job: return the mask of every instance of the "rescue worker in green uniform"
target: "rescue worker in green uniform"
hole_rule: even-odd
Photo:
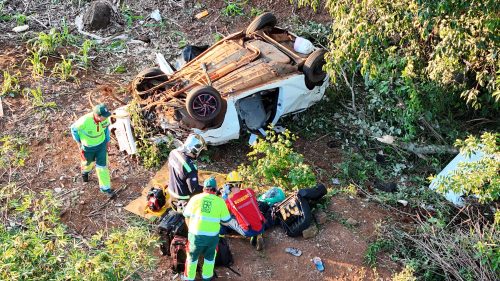
[[[92,169],[95,163],[98,180],[101,191],[112,197],[115,193],[111,187],[110,176],[108,164],[108,156],[107,151],[110,138],[109,128],[110,122],[108,117],[112,115],[104,104],[99,104],[94,107],[93,112],[88,113],[81,117],[75,122],[70,127],[73,138],[77,143],[80,149],[81,165],[81,170],[83,182],[88,182],[89,178],[89,173]]]
[[[204,182],[203,192],[192,197],[185,208],[183,214],[186,220],[188,227],[188,241],[186,265],[185,269],[184,280],[195,280],[198,261],[199,256],[204,256],[202,272],[202,277],[204,281],[212,280],[215,264],[216,248],[218,244],[220,228],[220,224],[229,222],[231,217],[223,199],[215,195],[217,188],[217,184],[215,178],[211,177]]]

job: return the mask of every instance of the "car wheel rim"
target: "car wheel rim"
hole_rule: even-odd
[[[217,101],[213,95],[207,94],[199,94],[194,100],[192,108],[197,115],[203,117],[207,117],[212,115],[216,112],[218,104]]]

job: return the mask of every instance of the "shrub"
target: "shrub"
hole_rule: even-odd
[[[5,169],[24,166],[25,161],[28,157],[27,141],[19,137],[10,136],[9,134],[4,136],[0,137],[0,169]]]
[[[462,193],[470,195],[474,195],[478,197],[480,203],[491,202],[500,198],[500,175],[498,171],[500,171],[500,148],[499,144],[500,134],[487,132],[482,135],[480,139],[474,136],[470,136],[464,140],[457,140],[455,145],[460,148],[461,153],[469,157],[475,152],[481,151],[485,156],[477,161],[459,163],[457,169],[448,176],[438,176],[436,179],[437,190],[443,194],[451,190],[458,193]]]
[[[147,128],[145,121],[142,117],[141,107],[134,101],[132,101],[127,108],[128,111],[131,116],[132,125],[136,139],[137,148],[139,157],[142,159],[143,163],[146,168],[153,168],[158,167],[162,164],[164,160],[168,158],[169,153],[173,148],[173,137],[167,137],[165,141],[157,141],[152,140],[152,135]]]
[[[58,207],[61,203],[56,199],[51,192],[44,192],[37,197],[33,192],[18,188],[15,184],[0,188],[0,246],[2,253],[0,260],[0,279],[8,281],[13,280],[122,280],[128,276],[133,278],[137,278],[137,272],[154,268],[155,259],[152,254],[152,249],[156,243],[154,238],[147,229],[132,227],[125,230],[116,230],[107,235],[100,233],[96,234],[89,240],[74,237],[68,233],[66,226],[60,222]]]
[[[7,71],[3,71],[3,80],[0,92],[0,97],[8,95],[14,96],[15,94],[19,93],[20,89],[18,76],[20,76],[20,74],[18,71],[17,73],[12,75]]]
[[[310,166],[304,163],[304,156],[293,150],[293,142],[298,138],[287,130],[281,134],[277,134],[272,130],[268,130],[265,139],[258,139],[247,156],[250,161],[249,165],[242,165],[238,168],[241,174],[250,185],[257,188],[261,187],[278,186],[290,191],[312,186],[316,184],[316,178]]]

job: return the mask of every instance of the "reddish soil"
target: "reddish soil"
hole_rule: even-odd
[[[32,80],[28,62],[23,63],[27,56],[24,36],[10,32],[14,23],[8,23],[0,27],[0,69],[13,73],[20,71],[21,88],[42,88],[46,101],[54,101],[58,106],[54,109],[33,109],[29,103],[20,97],[2,99],[5,117],[0,117],[0,135],[14,135],[26,138],[29,142],[29,158],[24,167],[14,171],[10,177],[8,171],[0,171],[0,183],[16,182],[18,186],[38,192],[45,190],[55,190],[64,203],[62,207],[62,220],[69,226],[69,230],[88,238],[97,231],[129,225],[136,217],[124,211],[122,207],[139,195],[142,188],[156,172],[144,169],[135,158],[123,154],[113,145],[110,151],[110,163],[113,187],[120,190],[118,198],[105,204],[107,197],[99,193],[97,181],[93,173],[91,183],[82,184],[79,174],[79,161],[78,150],[69,133],[70,124],[89,110],[89,94],[105,84],[116,91],[125,87],[134,75],[145,66],[154,64],[154,53],[162,50],[168,58],[180,53],[176,43],[169,38],[176,29],[185,33],[189,43],[212,43],[213,32],[220,32],[225,35],[246,27],[251,20],[249,16],[229,18],[220,15],[224,1],[204,1],[201,7],[195,7],[195,1],[178,1],[185,3],[184,7],[177,6],[175,1],[168,1],[160,6],[158,1],[125,1],[132,10],[147,17],[155,8],[159,8],[167,23],[167,27],[153,27],[137,26],[128,32],[134,36],[145,35],[152,39],[152,44],[129,44],[122,53],[99,52],[90,71],[79,70],[77,82],[62,82],[46,73],[45,77],[38,81]],[[244,238],[231,238],[230,243],[235,259],[234,269],[241,273],[242,278],[225,269],[216,269],[222,280],[374,280],[376,276],[389,280],[392,273],[398,270],[398,266],[387,261],[375,272],[364,264],[363,257],[368,244],[376,234],[376,224],[396,218],[378,205],[361,199],[338,196],[332,198],[328,212],[331,216],[327,223],[319,227],[319,233],[314,239],[289,238],[277,227],[265,235],[266,249],[257,253]],[[322,182],[329,185],[336,172],[332,165],[340,161],[340,150],[326,146],[329,141],[325,138],[310,142],[302,140],[297,141],[297,150],[304,154],[307,163],[314,166]],[[54,18],[66,17],[72,19],[82,10],[72,4],[52,4],[32,3],[28,8],[19,3],[5,6],[13,13],[37,14],[38,23],[30,20],[31,31],[27,34],[40,31],[49,31],[40,24],[50,26],[56,24]],[[309,8],[297,10],[290,5],[288,0],[270,1],[248,1],[245,11],[247,16],[251,7],[273,11],[284,26],[289,25],[291,17],[296,16],[303,21],[312,20],[328,23],[329,19],[325,11],[315,13]],[[235,168],[244,161],[248,147],[243,140],[209,149],[211,163],[200,163],[200,168],[223,172],[227,172]],[[173,278],[166,259],[162,257],[160,265],[154,280]],[[116,66],[119,61],[126,65],[128,72],[121,75],[108,74],[110,65]],[[310,259],[315,256],[321,257],[325,263],[326,272],[320,273],[315,270]],[[285,247],[296,247],[303,251],[302,257],[294,257],[284,252]],[[106,102],[115,109],[119,104],[97,92],[92,98]],[[360,223],[355,227],[345,227],[339,218],[353,218]],[[193,15],[205,9],[209,10],[209,16],[201,20],[193,20]],[[49,57],[49,66],[56,62],[57,58]]]

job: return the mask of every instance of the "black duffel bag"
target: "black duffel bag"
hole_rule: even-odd
[[[187,237],[188,233],[188,229],[184,218],[182,214],[169,209],[166,214],[160,222],[158,226],[158,232],[161,240],[160,249],[162,255],[170,255],[170,246],[172,239],[173,241],[174,236]]]
[[[327,190],[324,184],[318,184],[314,187],[310,188],[301,189],[298,191],[298,195],[305,199],[309,201],[317,201],[327,194]]]

